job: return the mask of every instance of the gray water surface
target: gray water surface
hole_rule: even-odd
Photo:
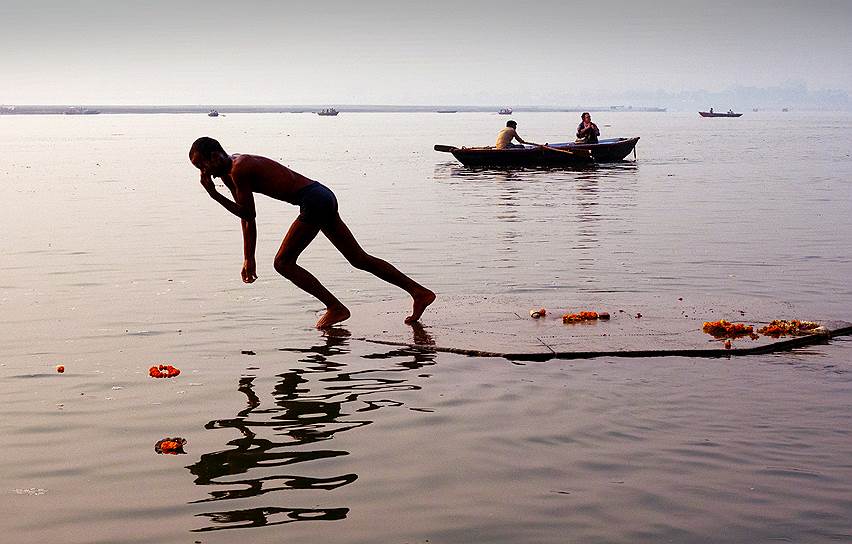
[[[493,114],[344,114],[330,119],[307,114],[8,116],[0,119],[0,426],[5,440],[0,450],[0,529],[10,542],[250,542],[831,542],[852,540],[852,343],[846,338],[789,353],[733,359],[604,359],[526,364],[395,349],[320,334],[311,328],[321,305],[274,273],[271,260],[297,210],[281,202],[258,198],[258,282],[242,284],[240,223],[207,197],[186,154],[196,136],[216,136],[229,152],[262,153],[330,186],[339,197],[342,216],[366,250],[386,259],[445,297],[472,293],[529,297],[529,306],[558,305],[560,299],[634,297],[638,304],[658,297],[772,301],[790,309],[790,317],[852,320],[852,156],[852,114],[756,113],[737,119],[703,119],[693,113],[596,113],[604,137],[640,136],[636,161],[576,170],[469,170],[431,145],[489,145],[506,118]],[[379,299],[404,299],[403,292],[349,266],[327,241],[319,238],[299,260],[352,308]],[[577,122],[575,114],[518,113],[519,134],[532,141],[566,141]],[[187,438],[186,456],[159,456],[153,443],[167,435]],[[169,363],[183,370],[175,380],[151,380],[148,366]]]

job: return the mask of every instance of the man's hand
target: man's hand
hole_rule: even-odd
[[[244,283],[253,283],[257,279],[256,268],[256,262],[253,260],[245,260],[243,266],[241,273],[242,279]]]
[[[202,173],[200,180],[201,184],[205,189],[209,193],[216,192],[216,190],[212,177],[208,174]]]

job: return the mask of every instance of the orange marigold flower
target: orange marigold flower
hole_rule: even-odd
[[[725,320],[720,320],[713,322],[705,322],[703,325],[703,331],[717,338],[736,338],[753,334],[753,326],[740,323],[732,323]]]
[[[149,376],[156,378],[170,378],[178,376],[180,374],[180,370],[171,365],[160,365],[156,366],[152,366],[149,370]]]
[[[777,338],[781,336],[801,334],[805,333],[819,327],[819,323],[796,320],[773,320],[768,325],[758,329],[758,333]]]
[[[159,454],[168,454],[172,455],[183,454],[186,452],[182,449],[187,442],[186,439],[179,437],[168,437],[158,441],[155,445],[155,451]]]
[[[582,311],[578,313],[570,313],[562,315],[563,323],[568,324],[597,320],[599,316],[597,312],[591,311]]]

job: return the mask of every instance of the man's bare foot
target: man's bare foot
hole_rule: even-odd
[[[346,307],[341,305],[342,306],[329,307],[316,324],[316,329],[325,329],[337,323],[344,321],[350,317],[350,312]]]
[[[412,296],[414,300],[413,305],[413,310],[412,314],[406,318],[404,322],[407,324],[418,321],[426,308],[434,301],[436,297],[435,293],[428,289],[424,289],[413,294]]]

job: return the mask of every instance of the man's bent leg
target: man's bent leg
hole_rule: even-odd
[[[317,328],[324,328],[345,320],[350,316],[349,310],[333,295],[309,272],[296,264],[298,257],[316,236],[320,230],[318,226],[296,219],[291,226],[286,235],[275,258],[274,265],[277,271],[292,282],[298,287],[320,300],[327,307],[326,311],[317,323]]]
[[[385,281],[401,288],[410,294],[414,300],[412,314],[405,319],[405,323],[410,323],[419,319],[426,307],[435,300],[435,294],[401,272],[389,263],[365,252],[360,246],[348,228],[338,214],[333,221],[322,227],[322,231],[343,256],[355,267],[369,272]]]

